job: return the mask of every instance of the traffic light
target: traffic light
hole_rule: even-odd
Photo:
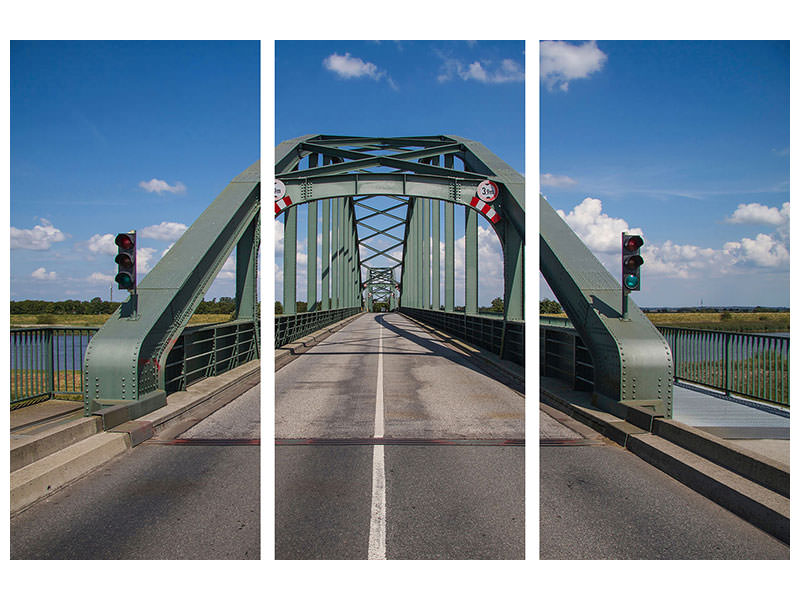
[[[119,233],[114,240],[118,248],[118,253],[114,260],[118,265],[118,273],[115,280],[118,284],[118,289],[128,290],[133,293],[136,287],[136,232]]]
[[[636,291],[640,289],[641,278],[640,273],[640,268],[644,261],[640,255],[640,249],[643,244],[643,240],[641,236],[622,233],[622,279],[623,289],[627,291]]]

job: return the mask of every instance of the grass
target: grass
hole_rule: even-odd
[[[651,322],[657,326],[686,328],[693,329],[709,329],[732,332],[747,332],[751,333],[768,332],[784,332],[790,330],[790,316],[789,312],[781,313],[696,313],[645,313]],[[567,317],[563,312],[559,314],[542,314],[541,317]]]
[[[51,325],[81,327],[101,327],[111,315],[50,315],[11,314],[9,324],[13,327],[34,327],[42,325]],[[197,325],[224,322],[231,319],[232,314],[195,314],[190,318],[189,325]]]
[[[790,321],[790,313],[647,313],[647,317],[657,326],[690,328],[691,329],[711,329],[734,332],[770,332],[789,331]]]
[[[30,394],[45,393],[47,389],[47,373],[43,370],[21,370],[12,369],[10,373],[10,394],[12,404],[18,397]],[[63,370],[54,373],[54,384],[59,392],[81,392],[81,372],[76,370]]]

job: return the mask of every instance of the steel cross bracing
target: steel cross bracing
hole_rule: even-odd
[[[165,373],[167,356],[232,251],[236,250],[236,308],[233,323],[250,322],[255,324],[256,347],[258,347],[257,284],[257,257],[260,238],[260,163],[256,162],[234,179],[149,272],[137,286],[135,295],[130,296],[91,339],[86,351],[83,366],[85,415],[100,414],[105,423],[133,419],[166,404]]]
[[[369,275],[363,286],[367,293],[367,309],[371,312],[376,303],[386,304],[389,310],[394,310],[397,305],[397,296],[399,296],[399,282],[394,278],[394,267],[370,267],[368,270]]]
[[[504,320],[523,320],[524,178],[477,142],[454,136],[434,136],[379,138],[309,135],[281,143],[276,150],[276,178],[275,215],[284,219],[283,307],[288,315],[296,311],[297,208],[302,204],[308,205],[307,310],[323,310],[368,304],[363,281],[371,277],[369,269],[400,266],[399,306],[454,311],[454,205],[464,206],[466,227],[465,284],[466,314],[478,314],[477,222],[480,214],[498,235],[503,252],[504,292]],[[480,183],[489,181],[496,195],[484,202],[477,191]],[[321,226],[320,274],[317,274],[318,222]],[[439,247],[444,241],[444,265],[440,265]],[[439,298],[443,269],[444,298]],[[439,239],[443,219],[444,240]]]
[[[637,306],[629,298],[627,314],[623,316],[621,286],[540,194],[540,270],[591,354],[594,367],[594,394],[598,405],[617,413],[622,405],[651,408],[657,414],[671,417],[674,367],[669,344]]]

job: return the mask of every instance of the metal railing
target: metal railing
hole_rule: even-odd
[[[729,394],[734,393],[739,395],[782,405],[789,406],[789,338],[774,335],[741,333],[668,327],[657,327],[672,348],[676,379],[697,383]]]
[[[55,397],[81,397],[83,388],[83,361],[87,345],[99,327],[49,327],[11,329],[11,409],[19,408]],[[181,390],[201,379],[223,373],[259,356],[258,323],[243,320],[215,324],[186,327],[168,355],[165,367],[165,386],[168,394]]]
[[[789,391],[789,338],[765,334],[754,334],[658,326],[658,329],[670,345],[675,366],[674,379],[700,384],[727,394],[733,394],[786,406],[790,406]],[[566,318],[546,317],[540,319],[540,372],[546,376],[557,377],[571,383],[575,389],[591,390],[593,385],[592,357]]]
[[[82,394],[83,373],[82,368],[84,354],[90,339],[99,328],[90,327],[47,326],[32,328],[11,328],[10,333],[10,401],[12,409],[19,408],[58,396],[70,397],[75,396],[79,398]]]
[[[501,318],[453,313],[415,308],[401,307],[399,311],[468,342],[473,343],[494,353],[503,358],[524,366],[525,362],[525,321],[505,321]]]
[[[215,324],[186,327],[179,339],[168,354],[165,367],[165,387],[167,394],[184,390],[190,385],[202,379],[218,375],[259,357],[259,328],[257,323],[247,320],[241,320]]]
[[[592,391],[594,386],[594,373],[593,362],[589,351],[575,331],[568,324],[568,319],[566,326],[562,320],[545,325],[540,325],[540,374],[547,377],[553,377],[567,381],[575,390]]]
[[[276,349],[329,325],[330,325],[362,311],[361,307],[350,307],[338,309],[300,313],[291,315],[276,315],[275,320],[275,345]]]

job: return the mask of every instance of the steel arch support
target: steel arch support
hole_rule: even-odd
[[[237,308],[240,316],[251,318],[255,311],[255,247],[258,242],[258,218],[260,206],[260,165],[256,162],[232,181],[137,286],[138,295],[130,297],[93,337],[87,348],[84,361],[84,403],[87,416],[98,411],[106,417],[111,412],[116,413],[114,420],[124,420],[136,418],[166,404],[164,373],[167,355],[233,249],[241,242],[243,251],[241,259],[237,258],[237,276]],[[243,250],[249,245],[250,251]]]
[[[591,354],[594,367],[594,390],[596,403],[613,412],[619,412],[619,404],[651,408],[659,415],[672,417],[673,362],[669,345],[650,321],[634,303],[628,300],[628,318],[623,318],[621,310],[621,286],[540,194],[540,270],[589,350]]]

